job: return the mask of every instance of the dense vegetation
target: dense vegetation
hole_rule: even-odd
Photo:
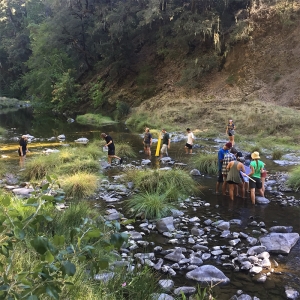
[[[134,78],[135,92],[141,100],[147,98],[155,93],[156,80],[154,76],[158,66],[166,59],[183,59],[182,75],[177,84],[196,87],[203,75],[213,69],[221,68],[228,48],[233,43],[243,38],[247,39],[247,18],[255,1],[242,0],[216,1],[201,1],[191,0],[187,1],[145,0],[141,1],[72,0],[68,1],[56,0],[9,1],[3,0],[0,7],[0,62],[1,66],[0,81],[0,95],[10,97],[29,99],[42,108],[55,108],[64,110],[82,106],[88,103],[90,107],[99,109],[108,103],[109,97],[121,84]],[[128,111],[128,99],[120,99],[116,103],[109,103],[120,116]],[[144,48],[152,48],[151,56],[155,56],[152,62],[139,55]],[[195,59],[189,58],[196,48],[201,50],[201,54]],[[224,39],[230,33],[231,39]]]

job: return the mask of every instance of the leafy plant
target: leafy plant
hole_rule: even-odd
[[[104,83],[103,81],[95,83],[91,88],[90,87],[89,94],[92,100],[93,105],[95,108],[100,107],[102,107],[106,102],[105,94],[107,93],[107,92],[104,87]]]

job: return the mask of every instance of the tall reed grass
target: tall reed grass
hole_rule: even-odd
[[[194,156],[192,160],[194,165],[200,172],[208,174],[213,175],[218,173],[218,154],[216,153],[201,153],[200,155]]]

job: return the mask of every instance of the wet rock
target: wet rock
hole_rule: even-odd
[[[204,235],[205,231],[204,233],[203,229],[200,229],[196,227],[193,227],[191,230],[191,234],[195,236],[200,236]]]
[[[180,260],[185,258],[185,257],[182,253],[182,249],[180,248],[176,248],[174,252],[167,254],[164,258],[175,262],[179,262]]]
[[[163,218],[157,221],[156,225],[157,229],[160,233],[169,231],[173,231],[175,230],[174,223],[173,224],[174,220],[173,217],[165,217],[167,218]]]
[[[229,243],[231,246],[234,246],[238,244],[241,240],[239,239],[233,239],[235,240],[230,240]]]
[[[190,175],[195,176],[200,176],[201,174],[199,170],[195,169],[194,169],[190,171]]]
[[[136,231],[129,231],[130,237],[132,240],[141,240],[142,238],[142,234]]]
[[[230,223],[229,222],[221,221],[220,223],[215,226],[220,230],[229,230],[230,226]]]
[[[185,296],[189,296],[192,295],[196,292],[196,288],[195,287],[183,286],[181,287],[177,287],[179,288],[174,289],[174,291],[173,291],[175,295],[182,295],[182,292]],[[193,272],[192,270],[191,272]]]
[[[223,250],[219,249],[221,250],[217,250],[211,251],[211,254],[215,256],[223,254]]]
[[[159,284],[160,287],[167,291],[170,291],[174,286],[174,281],[172,280],[165,279],[167,280],[159,280],[158,284]]]
[[[205,265],[197,268],[187,273],[186,274],[186,278],[195,280],[203,284],[207,284],[208,283],[213,284],[222,283],[226,283],[231,282],[229,278],[225,276],[225,274],[214,266],[210,265]]]
[[[258,240],[259,239],[257,239],[253,237],[248,237],[247,240],[248,243],[252,246],[256,245]]]
[[[266,251],[267,248],[263,245],[262,246],[258,246],[250,247],[252,248],[248,249],[247,254],[250,255],[256,255],[261,253],[265,251]]]
[[[241,269],[244,270],[249,270],[254,266],[248,261],[243,261],[241,264]]]
[[[262,267],[258,266],[253,266],[250,270],[249,272],[253,274],[258,274],[262,271]]]
[[[104,283],[106,283],[113,278],[115,274],[112,272],[106,272],[108,273],[97,274],[94,276],[94,280],[100,281]]]
[[[242,223],[243,222],[239,219],[233,219],[229,221],[231,225],[232,224],[237,225],[241,225]]]
[[[190,258],[190,264],[196,265],[198,266],[203,264],[203,260],[200,258],[193,256]]]
[[[171,212],[173,217],[176,218],[180,217],[184,215],[184,212],[181,211],[176,209],[172,209],[170,210]]]
[[[141,162],[142,165],[150,165],[151,164],[151,160],[149,159],[143,159]]]
[[[299,296],[299,292],[293,288],[291,287],[285,287],[285,292],[287,299],[297,299]]]
[[[120,213],[118,212],[114,213],[113,213],[105,216],[105,219],[109,221],[118,220],[124,216]]]
[[[16,188],[12,190],[13,193],[18,196],[29,197],[30,195],[34,190],[33,188]]]
[[[208,219],[204,221],[204,224],[208,226],[210,226],[212,224],[212,220]]]
[[[254,280],[259,283],[264,283],[267,279],[267,275],[265,274],[261,274],[259,275],[254,277]]]
[[[210,253],[204,253],[201,258],[203,259],[201,260],[206,260],[210,259],[211,255]]]
[[[160,271],[163,263],[164,262],[162,258],[160,258],[157,263],[153,266],[154,269],[158,271],[159,269]]]
[[[160,293],[154,293],[152,294],[151,295],[151,299],[154,300],[173,300],[175,299],[171,296],[167,294],[163,293],[159,294]]]
[[[239,296],[238,295],[237,300],[252,300],[252,297],[250,295],[246,294],[243,294]]]
[[[270,199],[269,201],[267,198],[259,196],[256,196],[255,199],[256,203],[259,204],[266,204],[270,203]]]
[[[260,241],[262,245],[266,247],[266,251],[274,253],[279,253],[288,254],[293,246],[296,244],[299,239],[299,234],[297,233],[271,233],[268,235],[260,238]]]
[[[229,230],[225,230],[221,233],[220,237],[225,238],[230,238],[232,236],[230,231]]]
[[[293,227],[291,226],[274,226],[270,228],[269,229],[270,232],[283,233],[292,233],[293,229]]]

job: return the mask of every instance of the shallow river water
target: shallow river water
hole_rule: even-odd
[[[138,156],[137,161],[145,157],[139,152],[143,149],[141,134],[132,132],[122,123],[101,128],[94,128],[90,126],[83,126],[76,123],[68,123],[66,117],[44,116],[33,117],[29,110],[19,110],[14,112],[0,113],[0,126],[8,129],[8,134],[4,135],[0,141],[0,159],[6,160],[13,168],[18,166],[18,158],[17,153],[18,143],[16,138],[24,134],[29,134],[41,139],[41,141],[30,144],[31,156],[47,148],[58,148],[62,144],[58,141],[48,142],[47,139],[63,134],[67,135],[64,143],[74,144],[74,140],[81,137],[86,137],[91,141],[99,138],[101,132],[109,133],[117,141],[127,142],[132,145]],[[244,200],[238,199],[231,201],[225,196],[214,194],[216,178],[208,176],[200,176],[198,180],[202,187],[200,198],[211,204],[207,207],[203,207],[195,211],[188,209],[184,212],[190,217],[197,216],[202,220],[210,218],[227,220],[236,219],[242,220],[242,224],[231,226],[230,231],[251,233],[254,228],[247,225],[254,220],[258,222],[263,221],[266,225],[266,229],[274,225],[293,226],[293,232],[300,233],[300,207],[281,207],[278,203],[273,201],[267,205],[252,205],[249,198]],[[228,299],[235,294],[237,290],[242,290],[249,295],[258,297],[262,299],[287,299],[285,295],[285,286],[290,286],[300,291],[300,240],[286,256],[271,255],[271,258],[275,259],[279,265],[276,269],[276,274],[272,274],[265,283],[256,283],[248,273],[221,269],[230,280],[230,284],[223,286],[218,286],[214,288],[217,299]],[[185,140],[176,143],[172,143],[169,155],[177,161],[187,163],[188,170],[192,168],[190,156],[185,156],[183,148]],[[145,240],[151,241],[165,249],[175,247],[167,243],[168,239],[159,234],[152,234],[145,237]],[[196,285],[195,282],[190,282],[179,273],[174,279],[179,286],[186,285]],[[212,141],[197,140],[196,142],[202,146],[217,150],[220,145]],[[273,162],[263,159],[267,163],[270,173],[286,170],[282,167],[277,167]],[[217,246],[227,245],[226,241],[216,237],[210,241],[210,246],[219,245]],[[152,167],[160,166],[154,155],[156,149],[152,149]],[[222,261],[216,260],[210,263],[221,268]],[[115,205],[122,210],[122,203]],[[300,194],[292,194],[299,200]],[[107,172],[108,177],[116,172]],[[243,244],[239,249],[243,250]]]

